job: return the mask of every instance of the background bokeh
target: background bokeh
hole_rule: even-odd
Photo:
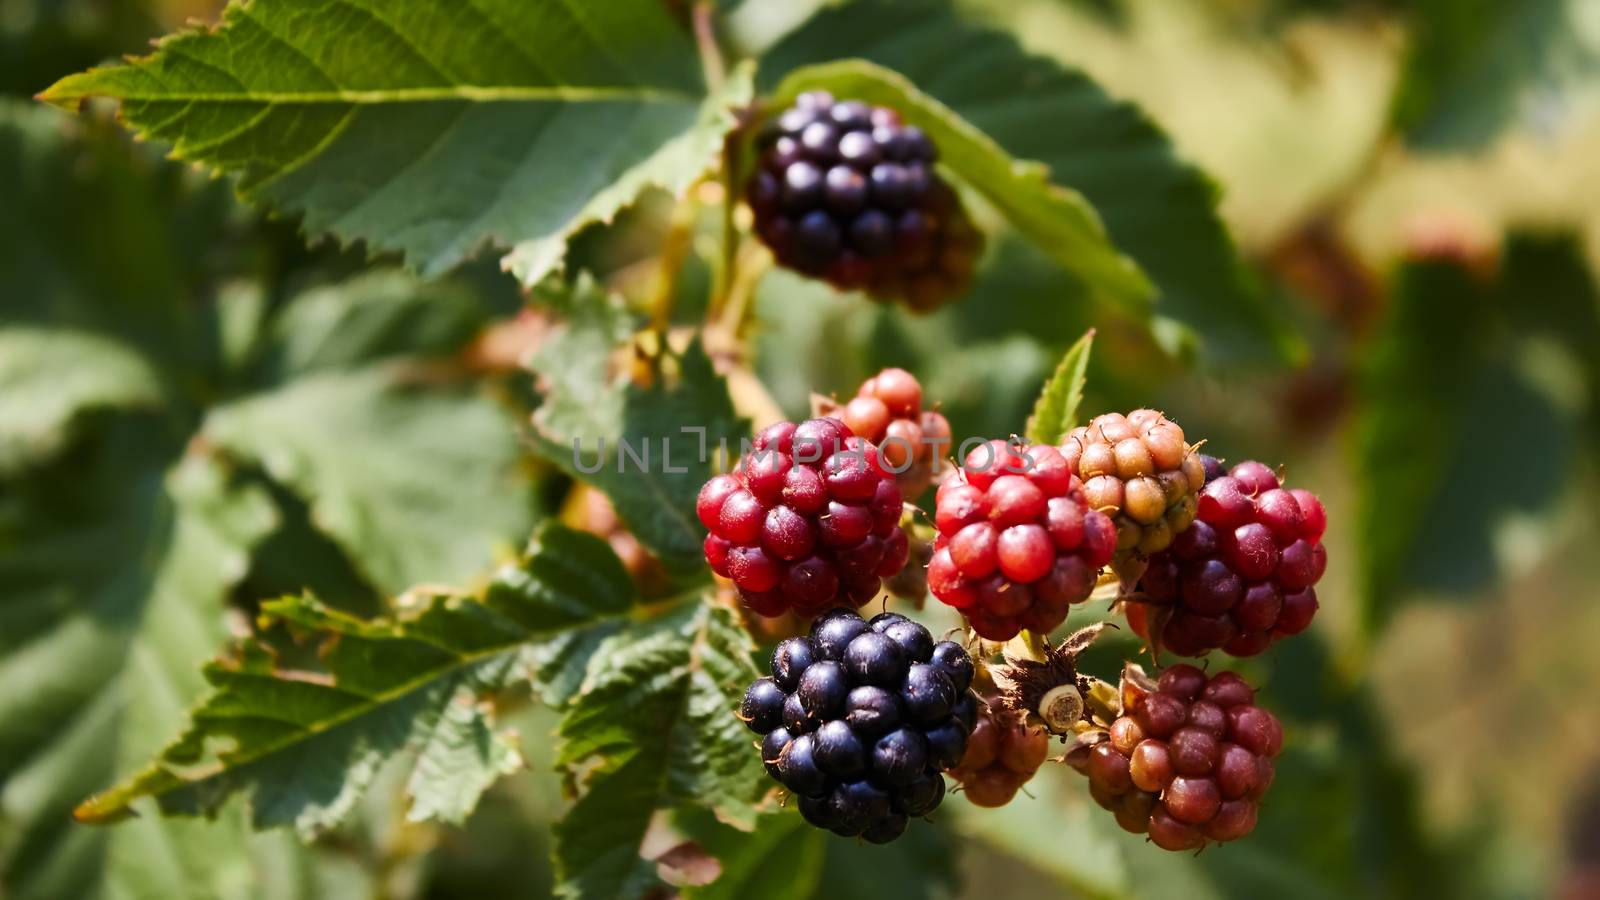
[[[885,364],[913,370],[962,436],[1016,432],[1060,353],[1090,326],[1098,331],[1085,409],[1162,408],[1222,457],[1263,459],[1328,506],[1330,566],[1312,631],[1241,665],[1289,724],[1290,746],[1254,837],[1192,857],[1163,854],[1116,830],[1065,767],[1050,767],[1015,804],[994,813],[951,801],[937,828],[916,829],[889,853],[797,832],[762,832],[773,851],[715,884],[711,893],[798,896],[1303,896],[1600,897],[1600,520],[1600,293],[1600,5],[1579,0],[1226,0],[978,0],[962,11],[1136,102],[1211,179],[1249,277],[1289,325],[1278,357],[1233,356],[1111,313],[980,207],[992,249],[970,297],[922,319],[772,271],[758,287],[754,369],[779,409],[801,416],[812,392],[846,392]],[[536,398],[518,363],[545,328],[490,257],[425,287],[354,248],[304,245],[295,227],[237,205],[228,188],[125,139],[103,109],[76,120],[28,99],[55,80],[217,10],[213,0],[0,0],[0,490],[0,898],[140,895],[116,886],[129,865],[180,868],[145,822],[108,832],[69,824],[71,805],[148,755],[182,718],[181,697],[153,721],[120,714],[122,700],[160,684],[145,646],[179,641],[204,660],[227,625],[216,613],[304,587],[359,613],[417,582],[470,579],[548,516],[597,525],[565,479],[532,460],[514,436]],[[353,825],[303,853],[282,833],[217,845],[240,862],[197,896],[547,896],[549,823],[563,805],[542,744],[528,741],[535,772],[504,779],[462,831],[404,823],[380,788]],[[642,308],[659,288],[657,249],[678,222],[666,197],[653,197],[577,242],[577,261]],[[807,7],[750,0],[729,12],[737,40],[784,54]],[[250,486],[225,535],[201,534],[165,497],[210,491],[219,471]],[[715,250],[714,210],[706,209],[678,284],[681,324],[699,321]],[[1119,637],[1092,652],[1087,668],[1106,678],[1134,646]],[[532,703],[510,711],[532,736],[549,733],[545,715]],[[739,841],[710,823],[684,823],[712,849]],[[1068,626],[1104,616],[1099,608],[1077,610]]]

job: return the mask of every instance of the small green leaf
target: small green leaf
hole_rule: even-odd
[[[166,815],[212,815],[234,793],[248,795],[256,828],[294,824],[302,834],[313,835],[343,820],[384,761],[406,752],[414,753],[408,783],[412,817],[461,821],[488,784],[520,762],[513,745],[494,730],[492,714],[481,701],[520,678],[519,652],[531,641],[602,624],[630,613],[634,599],[632,582],[603,540],[552,525],[542,528],[522,565],[507,568],[482,596],[434,593],[382,620],[363,621],[328,608],[309,597],[289,597],[263,604],[264,625],[279,623],[319,636],[323,642],[322,670],[310,672],[281,667],[265,644],[248,642],[204,671],[212,690],[192,713],[189,728],[145,769],[113,789],[84,802],[75,813],[82,822],[103,823],[129,816],[135,800],[152,796]]]
[[[748,438],[748,423],[735,412],[727,385],[696,338],[680,355],[667,352],[655,360],[654,384],[640,387],[627,374],[610,372],[610,354],[630,332],[628,317],[585,278],[559,302],[573,314],[546,342],[532,362],[548,399],[533,417],[541,453],[573,476],[606,493],[629,529],[676,573],[702,575],[704,530],[695,516],[694,505],[699,489],[712,474],[714,458],[723,448],[736,455],[741,439]]]
[[[243,197],[303,216],[306,230],[405,254],[408,263],[427,274],[444,271],[490,243],[503,246],[532,242],[515,263],[531,283],[560,261],[560,241],[587,222],[608,218],[649,184],[680,190],[705,170],[730,120],[724,112],[728,96],[708,101],[695,48],[665,6],[655,0],[579,3],[556,0],[353,0],[339,3],[258,0],[230,3],[219,26],[168,36],[150,56],[64,78],[40,97],[69,108],[95,96],[121,100],[123,120],[140,136],[172,144],[174,155],[236,176]]]
[[[979,191],[1009,219],[1013,225],[1084,282],[1095,296],[1132,310],[1146,311],[1153,288],[1134,263],[1116,250],[1091,205],[1080,194],[1052,180],[1049,169],[1041,163],[1016,161],[990,138],[900,74],[863,60],[848,60],[805,67],[790,73],[776,90],[775,103],[786,106],[805,90],[825,89],[839,95],[897,109],[909,123],[921,127],[939,147],[941,163]]]
[[[1026,437],[1031,443],[1055,445],[1077,424],[1094,334],[1092,328],[1067,351],[1041,393],[1028,422]]]
[[[585,686],[562,721],[559,764],[582,778],[583,790],[573,807],[555,826],[558,893],[567,897],[637,897],[659,885],[655,862],[640,855],[656,812],[686,805],[708,808],[721,820],[747,830],[754,826],[756,801],[771,788],[751,735],[735,715],[745,687],[760,674],[750,660],[754,647],[733,612],[707,604],[692,603],[612,638],[592,658]]]

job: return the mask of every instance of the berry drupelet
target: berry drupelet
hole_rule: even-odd
[[[877,449],[835,418],[817,418],[798,424],[783,421],[761,431],[732,474],[715,476],[702,487],[697,502],[697,516],[710,532],[703,545],[706,558],[714,572],[732,580],[748,607],[762,616],[775,617],[790,611],[809,617],[837,605],[861,606],[879,594],[883,578],[897,575],[906,563],[909,541],[899,525],[904,504],[893,475],[881,465]]]
[[[935,170],[936,147],[918,127],[905,125],[897,111],[850,100],[838,101],[824,91],[804,93],[761,134],[759,166],[746,185],[746,198],[754,213],[756,231],[781,264],[844,289],[861,289],[878,298],[902,300],[914,309],[928,310],[965,291],[982,250],[983,238],[968,218],[956,194]]]
[[[950,641],[936,642],[925,627],[901,615],[886,612],[867,622],[851,610],[836,609],[816,619],[808,635],[779,642],[771,658],[770,675],[750,685],[738,714],[761,738],[762,758],[769,774],[796,796],[800,813],[811,825],[876,843],[890,842],[902,834],[910,818],[926,816],[941,804],[946,790],[941,772],[961,761],[976,722],[979,704],[970,688],[975,666],[964,648]]]

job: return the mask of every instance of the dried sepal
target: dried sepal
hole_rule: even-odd
[[[1093,687],[1093,680],[1077,672],[1076,657],[1108,627],[1104,622],[1079,630],[1053,649],[1047,642],[1019,646],[1007,645],[1004,650],[1005,665],[992,667],[990,674],[999,692],[998,700],[1002,706],[1024,716],[1029,724],[1042,726],[1052,733],[1061,736],[1077,734],[1092,723],[1085,697]]]

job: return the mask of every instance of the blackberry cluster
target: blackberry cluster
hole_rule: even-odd
[[[816,418],[801,423],[781,422],[763,430],[732,474],[715,476],[702,487],[697,500],[697,516],[710,532],[704,543],[704,554],[713,571],[733,581],[746,605],[761,616],[774,617],[792,611],[808,617],[836,605],[860,606],[878,595],[884,578],[900,573],[908,556],[908,539],[899,525],[904,502],[893,475],[882,466],[877,449],[835,418]]]
[[[1326,551],[1321,542],[1327,515],[1317,496],[1303,489],[1285,490],[1269,467],[1251,460],[1235,465],[1229,474],[1211,479],[1200,492],[1196,522],[1174,540],[1170,549],[1152,557],[1138,587],[1145,602],[1128,604],[1129,626],[1148,641],[1158,629],[1161,646],[1178,655],[1195,656],[1219,648],[1234,656],[1252,656],[1280,638],[1300,633],[1309,625],[1318,607],[1314,586],[1326,568]]]
[[[779,642],[771,658],[771,675],[751,684],[740,708],[740,718],[761,737],[762,758],[769,774],[797,797],[800,813],[810,825],[877,843],[892,841],[904,832],[908,819],[927,815],[941,804],[946,788],[941,772],[961,760],[974,730],[979,704],[969,687],[975,670],[971,658],[958,643],[935,642],[926,628],[903,616],[886,612],[867,622],[851,610],[837,609],[815,620],[809,635]]]
[[[1176,851],[1198,849],[1209,841],[1226,842],[1246,836],[1255,827],[1259,802],[1273,780],[1275,758],[1282,746],[1282,726],[1272,714],[1254,704],[1254,690],[1238,675],[1225,671],[1211,678],[1190,665],[1175,665],[1163,672],[1153,689],[1123,684],[1123,713],[1110,726],[1109,739],[1068,758],[1090,780],[1090,792],[1098,804],[1114,813],[1119,825],[1131,833],[1145,833],[1160,848]]]
[[[1022,786],[1034,776],[1049,753],[1049,733],[1042,727],[1027,725],[1020,714],[991,703],[980,705],[977,721],[961,761],[949,774],[962,785],[965,797],[974,805],[991,808],[1007,805]]]
[[[1113,521],[1086,503],[1083,488],[1063,454],[1050,446],[1014,446],[995,439],[970,451],[962,467],[946,478],[937,492],[935,551],[928,567],[928,588],[938,600],[961,611],[976,634],[993,641],[1007,641],[1024,628],[1046,635],[1066,618],[1070,605],[1086,600],[1094,589],[1100,569],[1111,560],[1117,537]]]
[[[897,111],[852,100],[838,101],[824,91],[801,94],[793,107],[783,112],[761,137],[759,167],[746,186],[746,197],[754,213],[756,231],[781,264],[844,289],[861,289],[882,300],[900,299],[919,312],[932,309],[967,289],[984,241],[966,214],[955,192],[936,174],[936,147],[918,127],[906,125]]]
[[[1117,528],[1117,555],[1150,554],[1166,549],[1195,519],[1197,495],[1204,483],[1204,471],[1198,453],[1187,445],[1182,429],[1155,410],[1139,409],[1125,415],[1110,412],[1070,432],[1060,449],[1073,471],[1083,482],[1083,493],[1090,507],[1111,515]]]
[[[854,397],[841,406],[830,401],[824,405],[823,414],[837,416],[856,434],[875,444],[885,465],[894,472],[903,496],[914,501],[931,484],[941,460],[951,446],[952,437],[949,423],[939,411],[922,409],[922,389],[916,378],[904,369],[888,368],[863,383]]]

